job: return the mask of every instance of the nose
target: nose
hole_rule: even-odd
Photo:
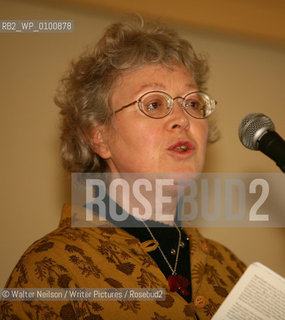
[[[183,104],[183,98],[179,97],[177,97],[173,99],[173,106],[171,114],[169,116],[169,129],[173,130],[174,129],[188,129],[190,125],[190,121],[189,120],[190,116],[184,111]]]

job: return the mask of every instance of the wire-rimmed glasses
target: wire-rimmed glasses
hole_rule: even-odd
[[[127,105],[123,106],[119,109],[113,113],[117,113],[127,108],[136,103],[138,104],[140,111],[150,118],[159,119],[163,118],[170,114],[173,109],[175,100],[179,100],[178,101],[185,112],[194,118],[198,119],[202,119],[206,118],[212,114],[215,109],[217,102],[213,99],[207,94],[199,91],[186,94],[184,97],[177,97],[173,98],[167,93],[163,91],[151,91],[142,95],[139,99],[132,102]]]

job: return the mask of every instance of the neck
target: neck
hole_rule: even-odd
[[[156,221],[171,225],[174,225],[174,223],[179,196],[178,195],[178,188],[171,179],[159,179],[149,175],[143,177],[136,174],[126,174],[122,175],[114,177],[110,180],[110,197],[128,213],[138,219]]]

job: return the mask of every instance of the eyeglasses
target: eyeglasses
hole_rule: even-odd
[[[174,105],[174,101],[178,100],[181,106],[185,112],[194,118],[199,119],[207,118],[209,116],[214,112],[217,102],[208,95],[202,92],[192,92],[187,94],[183,97],[179,97],[172,98],[168,93],[161,91],[151,91],[142,95],[139,99],[128,104],[115,111],[114,113],[117,113],[127,108],[136,103],[137,103],[140,110],[142,112],[148,117],[156,119],[160,119],[165,117],[172,112]]]

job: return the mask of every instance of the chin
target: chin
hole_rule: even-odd
[[[200,166],[198,167],[194,165],[185,165],[183,166],[176,166],[175,168],[171,168],[173,169],[167,172],[169,172],[185,174],[191,173],[189,174],[197,174],[201,172],[201,168]]]
[[[200,174],[202,172],[193,166],[193,167],[186,166],[188,167],[184,167],[180,166],[182,167],[171,168],[167,168],[158,172],[160,177],[161,176],[162,176],[167,179],[173,179],[178,181],[181,180],[191,180],[196,179]]]

